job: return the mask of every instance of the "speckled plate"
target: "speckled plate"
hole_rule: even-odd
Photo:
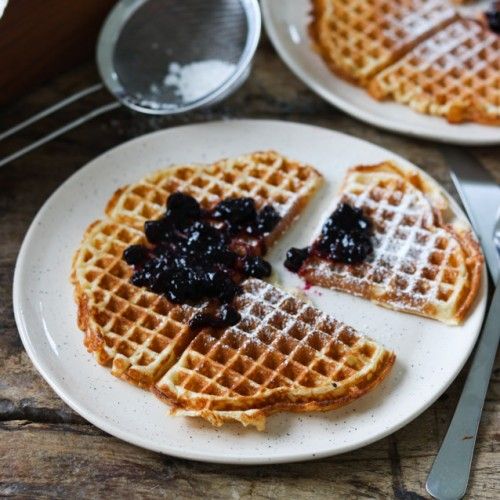
[[[476,340],[485,309],[486,279],[471,315],[462,327],[453,327],[410,315],[390,311],[349,295],[313,288],[308,291],[311,300],[319,307],[393,349],[397,355],[397,362],[389,377],[373,392],[343,409],[321,414],[281,414],[270,417],[266,431],[262,433],[233,424],[217,429],[202,420],[168,416],[165,405],[150,394],[113,377],[82,346],[82,335],[76,325],[76,310],[69,281],[71,259],[86,227],[91,221],[102,216],[106,201],[119,186],[137,180],[150,171],[173,163],[206,162],[243,153],[270,148],[318,167],[328,182],[301,219],[270,254],[270,259],[285,287],[300,285],[298,278],[285,270],[281,264],[287,246],[306,244],[320,221],[328,213],[334,192],[349,166],[389,159],[408,165],[407,161],[384,149],[346,135],[315,127],[284,122],[242,120],[178,127],[150,134],[125,143],[95,159],[66,181],[44,205],[29,229],[18,258],[14,282],[14,306],[16,319],[24,345],[35,366],[64,401],[90,422],[113,435],[142,447],[177,456],[215,462],[240,463],[267,463],[303,460],[339,453],[361,447],[393,432],[420,414],[447,388],[465,362]],[[453,210],[463,218],[456,204],[452,203]]]
[[[470,123],[460,124],[450,124],[444,119],[418,113],[403,105],[393,102],[379,102],[372,98],[362,89],[334,75],[327,67],[321,58],[312,48],[307,29],[310,18],[311,0],[261,0],[264,23],[268,34],[279,55],[292,71],[312,90],[329,102],[356,118],[376,126],[406,135],[415,136],[441,142],[473,145],[500,144],[500,127]],[[490,0],[483,0],[472,5],[459,7],[465,15],[472,15],[489,4]]]

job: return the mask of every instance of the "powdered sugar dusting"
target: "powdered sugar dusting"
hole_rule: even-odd
[[[302,331],[303,337],[291,336],[301,344],[307,343],[309,336],[313,334],[319,335],[326,342],[345,328],[346,326],[316,308],[309,302],[304,301],[272,285],[256,279],[250,278],[243,283],[243,294],[236,298],[236,306],[241,315],[242,321],[230,329],[244,335],[250,340],[262,344],[262,339],[258,337],[261,332],[277,329],[281,336],[291,335],[292,330],[298,328]]]
[[[362,264],[353,266],[327,261],[314,261],[304,275],[314,282],[332,283],[331,287],[345,289],[355,295],[365,296],[370,289],[370,298],[391,305],[397,309],[421,313],[428,306],[442,310],[448,309],[455,299],[465,278],[466,269],[458,256],[461,252],[459,243],[445,230],[434,225],[434,217],[431,205],[423,193],[407,185],[397,176],[391,173],[365,175],[352,173],[348,178],[342,194],[342,200],[363,209],[373,221],[374,227],[373,243],[374,253]]]

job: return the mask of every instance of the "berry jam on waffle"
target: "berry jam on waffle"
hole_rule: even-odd
[[[500,34],[500,1],[493,1],[485,12],[485,16],[488,23],[489,28],[495,33]]]
[[[155,293],[162,294],[174,304],[195,304],[208,299],[215,299],[224,306],[218,311],[204,311],[195,315],[190,322],[191,329],[199,329],[205,326],[224,327],[236,324],[241,316],[229,304],[241,290],[239,284],[244,277],[268,278],[272,271],[271,265],[261,257],[267,252],[262,238],[274,229],[280,221],[281,217],[272,205],[266,205],[257,211],[253,198],[245,197],[224,199],[211,210],[202,210],[197,200],[192,196],[179,192],[174,192],[168,197],[165,215],[158,219],[145,221],[144,232],[149,246],[135,244],[127,247],[123,253],[123,259],[130,265],[134,266],[134,273],[130,279],[132,285],[144,287]],[[249,236],[254,241],[252,245],[245,244]]]
[[[353,207],[346,203],[340,203],[322,227],[321,234],[312,246],[302,249],[292,248],[286,253],[285,267],[296,274],[300,269],[303,263],[309,256],[314,255],[334,261],[349,264],[355,264],[363,262],[373,251],[373,245],[371,240],[372,230],[372,224],[363,213],[361,209]]]

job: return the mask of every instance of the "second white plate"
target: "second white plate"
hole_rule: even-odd
[[[466,145],[500,144],[500,127],[482,125],[473,123],[457,124],[450,124],[445,119],[417,113],[406,106],[392,102],[380,102],[370,97],[366,91],[338,77],[331,72],[321,58],[312,48],[307,29],[310,18],[309,13],[311,9],[310,0],[262,0],[263,19],[268,34],[278,53],[291,70],[310,88],[327,101],[356,118],[385,129],[398,133],[425,138],[436,141]],[[475,9],[479,7],[490,2],[481,2]]]
[[[299,279],[282,266],[287,247],[306,245],[317,226],[330,210],[333,196],[348,167],[391,159],[404,165],[411,164],[389,151],[346,135],[315,127],[285,122],[238,120],[173,128],[144,136],[123,144],[92,161],[67,180],[44,205],[30,227],[19,255],[14,278],[14,307],[16,320],[24,346],[36,367],[63,400],[90,422],[111,434],[142,447],[182,457],[215,462],[244,463],[265,463],[303,460],[339,453],[361,447],[396,430],[417,416],[441,394],[456,376],[470,353],[478,334],[486,304],[486,279],[471,314],[463,326],[451,327],[438,322],[388,310],[347,294],[313,288],[308,291],[311,300],[320,308],[393,349],[398,360],[387,379],[371,393],[345,408],[321,414],[279,414],[269,418],[267,430],[262,433],[233,424],[217,429],[203,420],[168,416],[166,405],[149,393],[115,378],[86,351],[82,343],[83,335],[76,326],[76,308],[69,279],[72,257],[89,222],[101,217],[107,200],[118,187],[137,180],[153,170],[177,163],[207,162],[256,150],[275,149],[288,156],[315,165],[328,181],[301,218],[268,255],[284,286],[301,286]],[[464,216],[453,202],[451,207],[460,218]]]

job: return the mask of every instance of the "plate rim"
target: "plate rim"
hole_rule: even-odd
[[[95,426],[119,439],[145,449],[176,457],[211,463],[240,464],[254,465],[288,463],[313,460],[336,455],[359,449],[382,439],[404,427],[424,412],[446,391],[456,378],[469,358],[481,331],[479,326],[473,342],[448,382],[429,402],[407,417],[381,432],[363,439],[356,443],[340,446],[332,450],[287,453],[269,458],[258,455],[247,457],[227,453],[223,456],[206,452],[199,452],[179,447],[169,448],[157,445],[153,442],[115,426],[80,403],[78,397],[74,396],[61,385],[59,381],[52,378],[49,365],[38,356],[31,341],[23,312],[21,283],[26,265],[25,259],[38,224],[59,194],[65,189],[67,184],[78,180],[79,176],[85,175],[85,171],[97,164],[105,157],[122,148],[127,148],[136,143],[148,141],[151,137],[168,133],[173,130],[220,125],[225,124],[277,124],[281,126],[306,127],[343,136],[349,139],[385,150],[398,160],[411,165],[438,185],[451,203],[454,212],[465,218],[464,212],[443,187],[430,175],[412,162],[384,147],[346,133],[311,124],[268,119],[231,119],[181,125],[151,132],[128,140],[105,151],[85,164],[72,174],[51,194],[38,211],[26,233],[19,251],[14,270],[13,289],[13,305],[15,320],[22,343],[31,361],[39,373],[59,397],[78,414]],[[477,298],[482,296],[482,301],[478,301],[474,307],[482,308],[481,317],[483,322],[486,309],[488,287],[485,264],[483,264],[482,284]]]
[[[432,132],[426,132],[425,127],[412,128],[403,121],[392,120],[374,115],[364,110],[362,106],[356,106],[326,88],[313,77],[308,74],[295,59],[282,42],[276,26],[272,21],[271,6],[273,0],[261,0],[262,18],[266,32],[273,46],[281,60],[285,63],[289,70],[309,88],[324,100],[352,117],[375,127],[401,135],[447,144],[452,144],[474,146],[492,146],[500,144],[500,130],[498,138],[491,138],[483,139],[479,137],[474,138],[456,137],[446,132],[437,135]],[[492,127],[472,122],[478,126],[486,127],[487,131]],[[446,125],[452,125],[445,121]],[[427,116],[431,119],[436,117]],[[333,73],[332,77],[337,78]],[[352,86],[357,89],[360,87]]]

